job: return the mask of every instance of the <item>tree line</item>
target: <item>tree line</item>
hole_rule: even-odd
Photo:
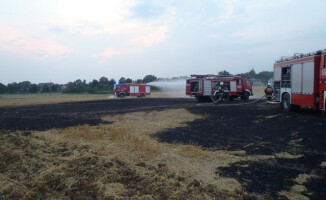
[[[267,83],[273,76],[274,72],[272,71],[262,71],[258,73],[256,73],[254,69],[252,69],[248,72],[244,73],[234,74],[237,76],[241,76],[245,78],[253,79],[257,79],[261,81],[262,83],[267,84]],[[218,72],[218,75],[232,75],[232,74],[225,70]]]
[[[122,77],[117,81],[113,79],[109,79],[103,76],[99,79],[94,79],[90,82],[87,83],[86,80],[77,79],[76,81],[65,84],[44,83],[34,84],[29,81],[25,81],[17,83],[16,82],[10,83],[6,85],[0,83],[0,94],[13,94],[36,93],[82,93],[99,94],[103,94],[112,93],[113,91],[114,84],[119,83],[139,83],[137,84],[145,83],[149,83],[156,80],[160,80],[156,76],[152,75],[146,75],[143,79],[139,79],[133,80],[129,78]],[[249,72],[237,74],[235,75],[241,76],[245,78],[256,79],[260,80],[262,83],[266,84],[273,76],[273,71],[264,71],[257,73],[252,68]],[[224,70],[219,72],[218,71],[218,75],[234,75],[225,70]],[[186,76],[181,78],[187,78]]]
[[[41,83],[35,84],[28,81],[23,81],[18,83],[16,82],[9,83],[6,85],[0,83],[0,94],[22,94],[45,93],[82,93],[99,94],[103,94],[112,93],[113,91],[114,84],[119,83],[147,83],[157,80],[156,76],[152,75],[147,75],[142,79],[133,80],[129,78],[122,77],[117,81],[113,79],[113,78],[109,80],[108,78],[103,76],[99,79],[94,79],[90,82],[87,83],[86,80],[77,79],[77,80],[73,82],[69,82],[66,84],[57,84],[49,82],[50,83]]]

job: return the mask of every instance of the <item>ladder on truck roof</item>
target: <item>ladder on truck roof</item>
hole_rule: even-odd
[[[195,75],[190,75],[192,79],[193,78],[199,78],[214,79],[234,79],[234,76],[218,75],[209,74],[205,75],[197,75],[193,74]]]
[[[319,50],[317,51],[316,51],[304,54],[302,53],[294,53],[294,55],[292,56],[282,56],[278,61],[277,59],[276,63],[287,61],[298,59],[306,57],[314,56],[319,55],[321,55],[322,51],[323,50]]]

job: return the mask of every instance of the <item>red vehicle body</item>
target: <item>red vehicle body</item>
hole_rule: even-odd
[[[301,106],[312,108],[317,108],[325,112],[326,96],[326,65],[325,61],[326,53],[326,48],[324,51],[320,50],[312,53],[304,54],[296,54],[290,57],[283,57],[275,62],[274,67],[274,92],[275,100],[280,102],[285,112],[294,108],[298,108]]]
[[[141,97],[149,96],[150,94],[150,85],[144,84],[132,84],[127,83],[123,84],[115,84],[114,87],[114,94],[118,97],[134,96]]]
[[[245,100],[249,100],[249,96],[253,95],[252,88],[252,82],[250,79],[244,78],[240,76],[228,76],[206,75],[191,75],[191,78],[186,80],[186,95],[194,97],[200,102],[206,101],[210,101],[215,94],[218,85],[223,81],[223,86],[224,92],[227,92],[230,99],[237,98],[239,97]]]

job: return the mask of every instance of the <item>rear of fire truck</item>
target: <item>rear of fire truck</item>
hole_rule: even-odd
[[[322,51],[320,50],[315,52],[304,54],[295,54],[289,57],[283,57],[275,62],[274,67],[274,93],[275,101],[280,102],[283,109],[286,113],[291,110],[300,108],[301,105],[310,108],[317,108],[325,113],[326,93],[326,77],[325,60],[326,50]]]

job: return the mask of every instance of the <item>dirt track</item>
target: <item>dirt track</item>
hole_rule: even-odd
[[[198,120],[189,123],[188,127],[177,128],[159,133],[155,136],[160,142],[189,143],[194,143],[210,150],[218,150],[241,151],[245,155],[275,155],[273,159],[261,161],[244,161],[235,163],[231,166],[222,168],[216,168],[216,175],[236,178],[247,191],[262,194],[266,193],[277,199],[284,199],[277,193],[284,190],[288,191],[298,183],[294,181],[299,175],[309,175],[309,178],[300,184],[307,189],[300,193],[312,199],[326,199],[326,193],[324,187],[326,183],[326,173],[325,169],[326,155],[326,120],[319,118],[316,112],[304,109],[300,111],[287,114],[282,113],[278,106],[272,106],[262,102],[244,105],[240,105],[241,101],[235,101],[233,105],[226,105],[198,104],[194,99],[184,98],[146,98],[144,99],[130,99],[65,103],[49,105],[0,108],[0,129],[3,134],[8,130],[45,130],[53,128],[62,128],[82,124],[96,125],[104,122],[100,120],[103,115],[143,111],[162,110],[168,108],[177,108],[184,107],[193,113],[206,115],[205,119]],[[284,153],[290,154],[289,158],[277,155]]]

